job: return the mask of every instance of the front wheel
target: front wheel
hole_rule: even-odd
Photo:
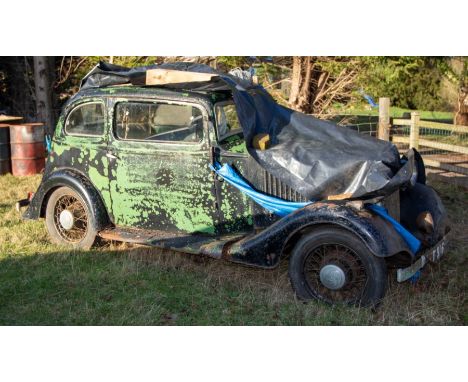
[[[97,232],[95,225],[95,220],[90,208],[82,197],[75,191],[68,187],[60,187],[53,192],[48,200],[46,209],[45,220],[47,229],[52,242],[78,249],[90,249],[96,240]]]
[[[289,274],[292,285],[298,297],[303,300],[317,299],[330,304],[345,304],[365,306],[375,306],[384,298],[387,281],[387,268],[384,260],[373,255],[359,238],[350,232],[341,228],[325,226],[314,229],[306,234],[297,242],[291,254],[289,265]]]

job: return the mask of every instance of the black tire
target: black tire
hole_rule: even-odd
[[[97,234],[96,225],[96,221],[91,209],[79,193],[68,187],[61,187],[52,192],[47,202],[45,217],[45,222],[51,241],[57,244],[64,245],[76,249],[90,249],[96,241]],[[68,211],[66,215],[74,217],[67,223],[72,224],[71,228],[66,228],[61,224],[60,215],[64,210]]]
[[[328,226],[320,226],[305,234],[297,243],[292,251],[289,263],[289,275],[292,286],[298,298],[307,301],[313,299],[320,300],[330,304],[343,304],[375,307],[384,297],[387,284],[387,268],[384,259],[374,256],[357,236],[346,230],[338,227]],[[331,285],[332,290],[326,284]],[[325,265],[329,266],[324,270]]]

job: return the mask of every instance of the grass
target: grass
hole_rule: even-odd
[[[468,320],[466,307],[468,227],[466,212],[468,197],[466,192],[454,186],[435,184],[448,208],[454,230],[451,247],[443,262],[425,269],[422,278],[416,285],[395,283],[393,273],[389,278],[389,289],[381,307],[376,311],[345,307],[332,307],[316,302],[305,304],[296,300],[291,290],[287,276],[287,260],[274,271],[257,270],[206,258],[147,248],[113,244],[87,252],[72,251],[50,244],[42,221],[22,222],[14,208],[14,202],[25,196],[27,191],[36,189],[41,177],[17,178],[7,175],[0,178],[0,324],[5,325],[464,325]]]

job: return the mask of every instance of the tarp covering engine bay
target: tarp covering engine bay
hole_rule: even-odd
[[[207,82],[192,82],[164,85],[170,88],[183,89],[195,91],[212,91],[231,90],[249,153],[263,168],[310,200],[321,200],[330,196],[343,195],[344,199],[361,199],[389,195],[403,185],[408,183],[416,173],[416,151],[410,150],[402,162],[396,147],[391,143],[360,134],[350,129],[290,109],[277,104],[262,86],[254,84],[247,79],[217,71],[207,65],[188,63],[174,63],[134,68],[130,69],[100,62],[82,81],[82,89],[125,84],[144,85],[147,69],[167,69],[200,73],[212,73],[218,75]],[[251,143],[254,136],[261,133],[269,134],[271,143],[269,149],[261,150],[254,149]]]

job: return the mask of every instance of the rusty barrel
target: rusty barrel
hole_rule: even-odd
[[[44,128],[43,124],[39,123],[26,123],[28,124],[10,125],[10,140],[12,173],[16,176],[25,176],[39,173],[44,169],[45,163]]]
[[[2,175],[11,172],[11,157],[10,153],[9,132],[9,125],[5,124],[0,124],[0,175]]]

